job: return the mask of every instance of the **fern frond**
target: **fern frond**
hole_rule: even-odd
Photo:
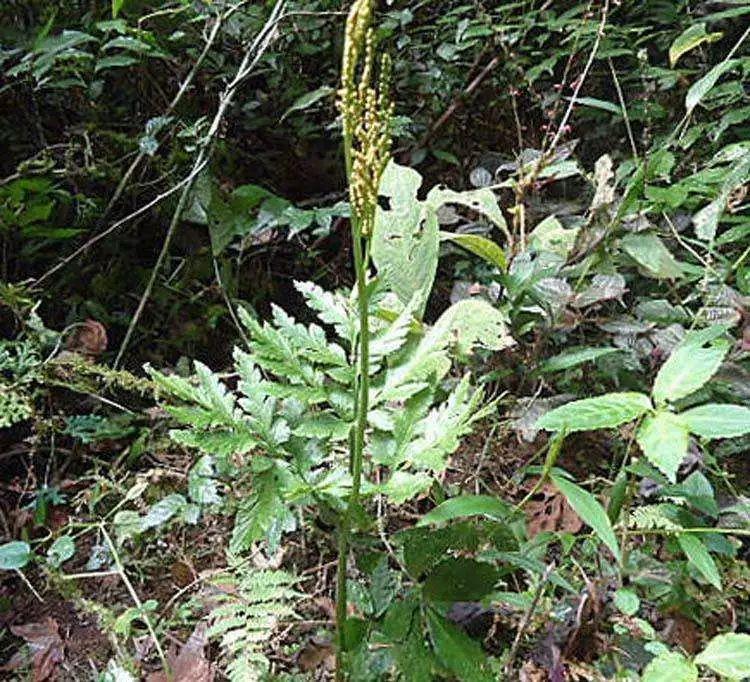
[[[482,406],[483,394],[482,389],[474,389],[469,382],[469,376],[466,374],[445,402],[430,411],[425,418],[415,425],[414,430],[415,437],[409,440],[400,458],[402,463],[407,462],[415,468],[436,471],[441,471],[445,468],[446,460],[459,446],[461,437],[470,432],[472,424],[488,415],[494,407],[492,403]]]
[[[324,323],[333,327],[339,338],[346,341],[351,347],[357,332],[357,325],[355,312],[353,307],[348,300],[342,294],[327,291],[312,282],[301,282],[297,281],[294,286],[304,297],[308,306],[317,313],[318,318]]]
[[[295,617],[294,603],[301,596],[294,590],[295,576],[280,570],[261,570],[243,565],[228,576],[221,576],[217,581],[221,590],[217,598],[218,604],[209,617],[211,625],[208,631],[209,638],[219,639],[225,663],[225,672],[230,682],[254,682],[264,679],[271,665],[263,651],[281,620],[287,620]]]
[[[627,524],[629,528],[644,530],[653,530],[657,529],[668,530],[680,530],[681,526],[670,518],[669,513],[672,508],[669,504],[656,504],[654,505],[646,505],[633,508],[628,517]]]

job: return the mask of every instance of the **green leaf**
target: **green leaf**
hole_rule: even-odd
[[[591,97],[579,97],[575,99],[575,104],[585,106],[609,112],[616,115],[622,115],[622,110],[620,106],[611,102]],[[571,101],[574,99],[568,96],[567,101]]]
[[[0,570],[10,570],[23,568],[31,559],[31,549],[28,543],[21,541],[13,541],[0,545]]]
[[[209,505],[218,503],[221,499],[218,493],[213,457],[206,455],[199,459],[191,469],[188,475],[188,488],[190,499],[198,505]]]
[[[726,404],[706,404],[688,410],[680,414],[681,419],[692,433],[705,438],[734,438],[750,433],[750,408],[738,405]]]
[[[682,419],[678,416],[668,412],[657,412],[656,414],[648,415],[638,429],[636,439],[647,459],[666,475],[671,482],[675,483],[677,471],[687,452],[689,439],[688,429]]]
[[[640,600],[637,595],[633,590],[625,588],[620,588],[615,593],[614,598],[614,602],[619,611],[625,615],[632,616],[636,614],[640,607]]]
[[[465,299],[452,305],[443,313],[434,326],[425,336],[425,345],[445,347],[446,343],[454,343],[459,354],[466,355],[477,345],[492,350],[502,350],[515,344],[515,340],[511,337],[506,323],[507,319],[503,312],[481,299]]]
[[[495,678],[489,670],[487,657],[482,650],[481,646],[457,627],[430,609],[427,615],[428,628],[435,652],[442,665],[453,673],[460,682],[492,682]]]
[[[123,8],[127,1],[128,0],[112,0],[112,17],[116,19],[118,15]]]
[[[238,554],[248,549],[253,543],[263,539],[267,540],[271,547],[277,546],[283,531],[291,530],[294,526],[294,518],[279,495],[278,486],[275,475],[271,472],[264,472],[263,476],[257,476],[255,480],[256,492],[242,501],[237,512],[229,547],[230,551],[234,554]]]
[[[476,551],[478,544],[478,533],[474,524],[468,521],[459,521],[448,526],[435,528],[431,527],[410,528],[398,534],[397,539],[403,548],[404,561],[407,568],[412,577],[417,578],[448,555]]]
[[[494,194],[488,189],[458,192],[438,187],[431,189],[424,201],[418,200],[418,191],[422,183],[422,177],[417,171],[390,161],[380,180],[379,195],[386,206],[378,206],[371,243],[372,258],[381,277],[406,306],[416,294],[421,306],[416,315],[421,317],[434,281],[437,268],[440,236],[437,212],[442,205],[449,203],[462,205],[485,216],[507,234],[507,226]]]
[[[390,162],[386,168],[380,182],[379,195],[389,202],[387,208],[377,207],[371,245],[372,257],[380,275],[391,289],[406,306],[411,300],[417,294],[422,305],[419,314],[423,311],[436,274],[439,248],[439,233],[437,216],[431,206],[418,200],[417,194],[422,182],[421,175],[413,169]]]
[[[380,491],[390,499],[395,504],[400,505],[411,499],[417,495],[423,493],[429,489],[433,482],[433,477],[423,472],[411,473],[399,470],[394,472],[390,477],[387,482],[380,486]]]
[[[48,559],[51,565],[56,568],[73,556],[75,552],[75,544],[73,538],[69,535],[65,535],[56,539],[52,545],[48,548],[47,555]]]
[[[678,543],[692,565],[705,577],[707,581],[717,589],[721,591],[722,587],[720,575],[717,567],[713,559],[704,545],[699,538],[691,534],[679,534],[677,537]]]
[[[618,348],[584,348],[582,349],[570,349],[563,352],[546,360],[539,370],[540,373],[554,372],[572,368],[604,356],[620,351]]]
[[[685,101],[685,107],[689,114],[704,98],[713,88],[723,74],[741,65],[742,59],[731,59],[726,61],[721,62],[715,66],[706,74],[689,88]]]
[[[670,66],[674,66],[682,55],[707,42],[713,42],[720,39],[723,34],[719,32],[713,33],[706,33],[706,23],[698,23],[690,26],[681,33],[672,43],[669,50],[669,56]]]
[[[729,349],[729,344],[725,342],[717,342],[706,348],[686,340],[674,350],[657,374],[653,387],[653,397],[657,403],[663,403],[667,401],[676,401],[693,393],[702,387],[716,373]]]
[[[750,173],[750,150],[733,163],[722,184],[717,198],[693,216],[693,220],[696,236],[705,241],[711,242],[714,238],[721,218],[727,207],[730,197],[735,189],[746,182]]]
[[[620,393],[611,393],[600,396],[567,403],[544,414],[536,423],[539,428],[551,431],[582,431],[616,427],[639,417],[651,409],[652,405],[650,399],[644,394],[633,392],[624,392]]]
[[[551,480],[564,496],[577,515],[588,525],[592,528],[597,535],[612,552],[619,563],[621,559],[619,546],[611,524],[606,512],[600,503],[588,492],[565,478],[553,475]]]
[[[163,525],[165,523],[175,516],[183,512],[187,506],[187,502],[182,495],[174,493],[167,496],[152,505],[141,521],[141,528],[143,531]]]
[[[750,634],[728,633],[714,637],[700,654],[696,657],[695,662],[708,667],[720,675],[737,681],[750,676]]]
[[[497,497],[486,495],[466,495],[452,498],[442,503],[423,516],[416,525],[423,526],[440,523],[471,516],[481,516],[500,521],[505,521],[511,512],[509,505]]]
[[[443,241],[451,241],[455,243],[483,259],[500,270],[505,271],[507,267],[507,260],[503,249],[495,242],[483,236],[474,234],[458,234],[446,232],[440,232],[440,239]]]
[[[642,678],[642,682],[697,682],[698,678],[698,671],[695,665],[687,659],[681,653],[667,651],[652,660],[645,669]]]
[[[643,268],[648,276],[659,279],[675,279],[681,277],[683,273],[683,267],[674,257],[657,235],[652,232],[641,232],[639,233],[630,233],[623,238],[621,243],[624,251]]]
[[[577,236],[579,232],[579,228],[565,228],[555,215],[549,215],[537,225],[529,236],[529,244],[536,252],[550,252],[566,258],[574,247]]]
[[[435,601],[453,602],[458,601],[478,601],[493,590],[499,578],[499,572],[496,567],[488,563],[465,557],[452,557],[441,561],[428,576],[423,587],[423,593],[426,598]]]
[[[304,94],[295,100],[295,102],[287,109],[279,120],[281,124],[291,113],[304,110],[321,100],[329,96],[335,92],[335,88],[328,86],[322,86],[314,90]]]

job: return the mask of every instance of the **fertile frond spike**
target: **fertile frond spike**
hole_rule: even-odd
[[[359,227],[360,237],[371,234],[377,202],[377,191],[380,179],[390,157],[390,124],[394,109],[388,94],[390,63],[386,57],[381,60],[379,77],[376,82],[374,74],[375,35],[370,25],[373,7],[372,0],[360,0],[353,5],[347,24],[342,70],[342,85],[340,93],[339,106],[341,110],[350,179],[350,198],[353,214]],[[357,78],[358,66],[360,70],[358,83]]]

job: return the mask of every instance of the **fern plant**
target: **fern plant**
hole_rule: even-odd
[[[440,241],[448,238],[500,266],[504,261],[502,251],[492,241],[476,236],[440,233],[437,209],[448,203],[467,207],[504,231],[505,222],[492,193],[486,189],[460,193],[437,187],[420,200],[421,175],[388,159],[390,104],[385,93],[388,66],[385,60],[377,86],[374,82],[374,39],[370,24],[372,0],[357,0],[347,22],[340,94],[350,194],[355,286],[349,294],[326,291],[311,282],[295,284],[317,321],[306,326],[275,306],[270,321],[261,322],[243,310],[239,316],[248,333],[249,348],[234,350],[236,386],[222,380],[206,366],[195,363],[196,377],[188,379],[148,370],[166,399],[169,412],[183,426],[170,432],[175,442],[204,451],[216,473],[240,494],[229,551],[240,553],[261,540],[274,547],[296,523],[295,507],[313,506],[336,519],[339,553],[337,587],[338,679],[346,676],[347,569],[351,544],[369,524],[366,500],[379,493],[398,505],[429,489],[473,424],[493,410],[469,376],[457,377],[449,373],[455,359],[465,357],[478,346],[498,351],[512,344],[503,312],[480,300],[463,300],[451,306],[431,325],[422,318],[436,273]],[[371,479],[374,468],[379,468],[378,484]]]
[[[208,633],[209,638],[218,638],[226,661],[225,673],[230,682],[255,682],[266,678],[270,664],[263,652],[264,645],[277,627],[280,621],[293,618],[295,613],[293,604],[299,595],[294,589],[295,577],[286,572],[279,570],[249,568],[236,561],[234,569],[216,579],[217,592],[215,598],[216,607],[212,609],[209,618],[211,623]]]

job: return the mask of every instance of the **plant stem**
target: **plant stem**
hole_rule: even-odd
[[[336,669],[336,680],[345,680],[345,669],[343,658],[345,647],[344,627],[347,615],[347,592],[346,579],[347,559],[350,543],[352,517],[359,505],[362,473],[365,435],[369,402],[369,298],[367,288],[367,264],[368,252],[363,250],[360,219],[353,209],[351,219],[352,240],[358,304],[359,330],[357,347],[358,374],[355,387],[355,420],[353,437],[350,441],[350,471],[352,478],[352,486],[346,510],[339,526],[336,604],[337,648]],[[352,141],[350,135],[344,135],[344,144],[347,176],[351,184],[352,154]]]

